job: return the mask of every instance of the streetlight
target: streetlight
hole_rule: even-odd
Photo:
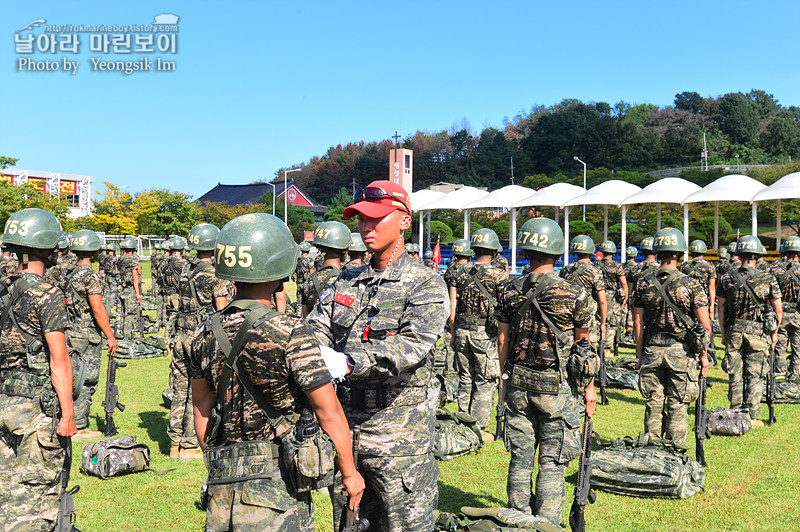
[[[586,189],[586,177],[587,167],[586,163],[581,160],[578,156],[574,156],[573,159],[574,160],[581,163],[583,166],[583,188]],[[585,204],[583,207],[583,221],[585,221]]]
[[[295,169],[284,170],[284,189],[283,193],[284,197],[284,206],[285,224],[288,228],[288,202],[287,179],[287,174],[291,172],[301,171],[300,167]]]

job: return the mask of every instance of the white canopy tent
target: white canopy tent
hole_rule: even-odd
[[[754,204],[760,201],[771,200],[777,200],[776,213],[776,249],[780,249],[781,239],[781,199],[793,199],[800,198],[800,172],[795,172],[786,175],[768,187],[761,190],[754,195],[752,199]]]
[[[520,207],[547,206],[561,207],[567,201],[584,194],[587,191],[582,187],[566,183],[556,183],[536,191],[533,195],[518,201],[511,206],[511,222],[510,229],[512,253],[512,271],[515,271],[516,265],[516,209]],[[564,209],[565,225],[565,255],[564,257],[565,265],[568,259],[569,241],[568,237],[569,233],[569,207]]]
[[[423,245],[423,236],[425,232],[424,227],[425,213],[426,211],[425,206],[445,196],[445,192],[435,191],[427,189],[411,193],[410,198],[412,213],[419,212],[419,244],[422,249]],[[430,228],[431,214],[429,210],[427,212],[427,232],[428,238],[427,247],[430,247]]]
[[[719,208],[719,202],[724,201],[752,202],[752,214],[751,223],[753,235],[757,235],[757,201],[753,200],[754,196],[767,187],[761,183],[747,176],[736,174],[730,174],[722,177],[684,199],[683,204],[706,202],[713,202],[715,207],[714,246],[716,250],[719,246],[718,224]]]
[[[435,210],[439,209],[452,210],[463,210],[464,214],[464,239],[469,238],[469,219],[470,211],[466,206],[488,195],[488,191],[465,186],[446,195],[424,206],[424,210]]]
[[[640,191],[630,196],[621,202],[622,216],[622,236],[621,245],[624,251],[626,244],[626,222],[627,206],[637,204],[654,203],[658,205],[657,216],[657,229],[661,229],[661,203],[668,203],[682,204],[685,199],[694,192],[700,191],[701,187],[684,179],[673,177],[669,177],[650,184]],[[689,228],[688,213],[688,205],[684,205],[683,220],[683,231],[688,243]]]
[[[567,207],[581,205],[604,205],[604,240],[608,240],[608,206],[612,205],[616,206],[621,204],[625,199],[642,190],[641,188],[633,184],[618,180],[611,180],[600,184],[590,189],[583,194],[568,201],[561,205],[565,208],[565,222],[567,229],[565,232],[565,246],[567,246],[569,240]],[[624,227],[625,221],[626,207],[623,207],[621,216],[623,226],[621,246],[622,248],[621,254],[624,262],[625,246],[625,234]],[[568,265],[568,254],[566,249],[565,252],[564,264]]]

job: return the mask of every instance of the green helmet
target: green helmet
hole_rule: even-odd
[[[101,242],[98,235],[92,230],[85,229],[77,231],[73,234],[70,240],[70,247],[73,251],[88,252],[94,252],[101,249]]]
[[[106,249],[109,251],[114,252],[118,251],[118,247],[116,243],[112,242],[111,242],[106,245]]]
[[[58,249],[62,251],[68,249],[70,246],[70,238],[67,234],[63,234],[61,238],[58,242]]]
[[[471,242],[466,239],[458,239],[453,243],[452,250],[453,255],[461,257],[471,258],[474,254],[471,249]]]
[[[626,249],[626,257],[629,258],[635,258],[638,254],[638,249],[632,246],[628,246]]]
[[[728,258],[729,254],[727,247],[723,247],[718,250],[718,256],[721,260],[722,259]]]
[[[730,242],[728,246],[728,252],[731,254],[735,254],[737,249],[737,242]]]
[[[308,252],[310,251],[312,246],[310,242],[306,241],[304,241],[299,244],[299,248],[301,252]]]
[[[497,251],[502,251],[503,248],[495,231],[488,228],[482,228],[474,232],[471,238],[471,245],[472,249],[477,248],[487,249]]]
[[[694,240],[690,243],[689,248],[690,253],[695,254],[705,254],[707,251],[707,247],[704,241],[697,239],[699,240]]]
[[[564,237],[562,229],[554,220],[542,217],[530,219],[524,223],[519,232],[517,240],[519,249],[539,252],[550,255],[561,255],[564,251]]]
[[[119,245],[122,250],[129,250],[133,249],[134,250],[138,248],[138,243],[136,237],[127,237],[121,241]]]
[[[578,235],[571,240],[570,247],[571,252],[581,255],[592,255],[595,253],[596,247],[592,238],[587,235]]]
[[[800,253],[800,237],[796,236],[790,236],[785,239],[782,245],[784,253]]]
[[[39,208],[28,208],[16,212],[10,216],[6,223],[3,236],[4,244],[37,249],[54,249],[63,235],[60,222],[52,213]]]
[[[270,214],[262,213],[251,213],[233,219],[222,228],[216,239],[216,275],[220,278],[238,282],[259,283],[283,279],[291,275],[295,269],[300,250],[288,228],[280,219]]]
[[[433,259],[433,251],[429,249],[424,252],[424,258],[427,259]]]
[[[191,249],[199,251],[213,251],[215,247],[216,236],[219,234],[219,229],[216,225],[208,223],[202,223],[194,226],[189,232],[188,239]]]
[[[351,233],[349,228],[343,223],[335,221],[328,221],[320,224],[314,232],[313,244],[317,246],[322,246],[333,249],[340,250],[347,250],[351,241]]]
[[[352,232],[351,235],[351,241],[348,248],[349,251],[358,252],[366,252],[367,249],[359,232]]]
[[[682,232],[676,228],[666,227],[668,228],[663,228],[656,232],[653,243],[653,251],[656,253],[673,251],[674,252],[683,252],[687,251],[686,241]]]
[[[762,255],[766,254],[766,250],[758,237],[751,235],[745,235],[740,237],[737,243],[736,250],[737,255],[741,255],[744,253]]]
[[[414,248],[414,252],[418,254],[420,253],[421,249],[420,245],[416,243],[413,244]]]
[[[645,237],[641,240],[640,247],[641,251],[648,253],[653,253],[653,237]]]
[[[597,249],[605,254],[612,255],[617,252],[616,244],[612,241],[607,240],[600,243]]]

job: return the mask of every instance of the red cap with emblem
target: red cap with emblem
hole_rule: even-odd
[[[357,203],[345,209],[343,215],[345,219],[349,219],[360,213],[371,218],[381,218],[398,209],[411,215],[410,198],[405,189],[398,184],[387,180],[378,180],[371,183],[364,189],[357,191],[353,199],[359,199]]]

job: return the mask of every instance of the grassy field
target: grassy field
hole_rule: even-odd
[[[722,530],[739,531],[793,530],[800,518],[800,510],[796,502],[800,486],[800,446],[797,442],[800,407],[796,405],[776,405],[777,425],[755,429],[741,438],[714,437],[706,441],[707,472],[705,492],[683,501],[637,499],[598,493],[597,503],[586,508],[587,530],[606,531]],[[204,529],[204,514],[193,506],[206,472],[202,462],[173,462],[168,459],[169,443],[166,433],[168,410],[162,405],[161,392],[167,386],[169,358],[128,361],[128,367],[119,370],[120,401],[126,405],[125,412],[114,415],[121,435],[133,434],[152,449],[152,467],[156,469],[176,468],[164,476],[147,472],[108,480],[87,476],[79,471],[80,455],[84,442],[75,442],[71,485],[80,484],[81,490],[75,497],[78,516],[77,526],[83,531],[195,531]],[[505,506],[508,456],[500,442],[491,442],[480,453],[441,463],[439,511],[456,512],[462,506]],[[631,390],[610,390],[610,406],[599,407],[594,426],[600,437],[606,439],[636,434],[642,430],[644,403],[639,393]],[[710,370],[709,378],[714,387],[708,391],[708,407],[727,406],[727,377],[718,367]],[[314,494],[318,530],[332,532],[331,510],[327,495]],[[105,360],[100,384],[92,408],[90,427],[102,429],[105,423],[101,405],[105,374]],[[575,460],[567,474],[567,497],[562,524],[566,525],[577,469]],[[690,433],[690,451],[694,456],[694,438]],[[295,286],[289,285],[286,290],[293,296]]]

